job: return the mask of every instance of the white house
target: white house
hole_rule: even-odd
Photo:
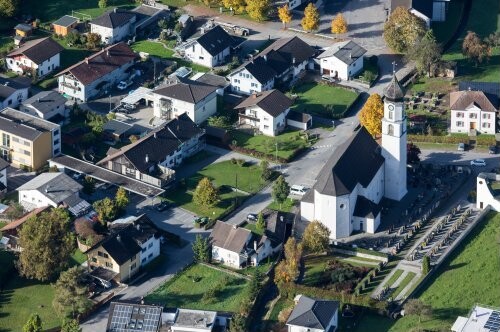
[[[411,13],[420,18],[425,22],[428,28],[431,26],[431,22],[444,22],[446,19],[446,13],[448,9],[448,4],[451,0],[391,0],[391,11],[393,11],[398,7],[403,7],[409,10]]]
[[[347,237],[355,230],[371,233],[375,232],[380,223],[380,202],[383,197],[398,201],[402,199],[406,193],[406,150],[407,146],[406,129],[406,118],[404,114],[404,91],[394,75],[392,80],[384,90],[384,116],[382,120],[382,146],[378,144],[363,126],[344,143],[338,147],[320,172],[312,189],[308,191],[301,201],[301,218],[307,221],[318,220],[327,226],[331,232],[331,239]]]
[[[29,89],[29,85],[24,84],[15,79],[12,79],[0,77],[0,109],[8,107],[16,108],[22,102],[28,98]]]
[[[452,332],[491,332],[500,330],[500,308],[483,305],[476,304],[470,311],[466,317],[458,316],[451,329]]]
[[[286,117],[293,103],[294,102],[278,90],[272,90],[259,93],[254,93],[234,108],[240,110],[239,117],[239,125],[247,124],[268,136],[275,136],[284,130],[286,123]]]
[[[8,69],[20,74],[33,74],[33,70],[36,70],[37,77],[42,77],[52,72],[56,69],[60,67],[60,54],[63,48],[60,44],[55,41],[50,37],[38,39],[28,41],[18,48],[7,54],[6,59],[6,65]]]
[[[161,87],[154,91],[154,106],[153,113],[156,117],[168,119],[172,119],[180,115],[185,113],[194,123],[199,124],[203,122],[216,113],[217,109],[217,87],[196,81],[177,78],[176,83]]]
[[[496,131],[496,125],[497,113],[499,109],[499,99],[494,95],[480,91],[465,90],[465,91],[450,92],[450,100],[451,120],[450,131],[453,133],[469,133],[474,130],[480,133],[495,135]]]
[[[219,318],[216,311],[197,310],[187,309],[178,308],[173,319],[173,323],[170,327],[170,332],[209,332],[214,331],[216,326],[219,325]]]
[[[60,94],[54,91],[41,91],[41,92],[24,101],[20,106],[20,110],[38,117],[42,119],[54,122],[59,123],[69,116],[69,110],[66,106],[67,99]]]
[[[129,69],[135,62],[138,57],[126,43],[121,42],[107,47],[76,64],[65,69],[57,74],[58,78],[58,89],[60,93],[72,98],[85,102],[93,98],[104,95],[113,89],[121,81],[126,79],[130,76]]]
[[[189,59],[193,62],[210,68],[224,64],[231,53],[231,49],[234,45],[234,39],[221,27],[218,25],[206,32],[198,38],[187,43],[183,46],[185,55]]]
[[[319,59],[321,70],[321,74],[342,79],[347,80],[354,76],[363,70],[363,57],[366,52],[366,50],[355,42],[349,40],[336,43],[322,53],[317,58]]]
[[[315,299],[302,295],[297,295],[295,299],[295,306],[286,323],[289,332],[333,332],[337,331],[338,323],[338,315],[339,301]]]
[[[255,92],[260,92],[272,89],[277,82],[290,83],[296,79],[307,69],[312,69],[314,65],[311,59],[315,53],[314,49],[298,37],[291,37],[277,40],[265,49],[256,57],[251,59],[235,70],[228,75],[233,92],[249,95]]]
[[[136,21],[136,14],[129,11],[115,8],[111,11],[109,11],[89,22],[91,33],[95,33],[101,36],[101,43],[109,45],[122,41],[128,36],[134,33],[134,25]]]

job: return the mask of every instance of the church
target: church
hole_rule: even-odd
[[[307,221],[318,220],[328,227],[331,232],[330,239],[337,239],[350,236],[353,231],[360,231],[374,234],[380,224],[381,212],[381,201],[383,197],[400,202],[407,192],[407,136],[406,117],[404,109],[404,91],[394,74],[391,82],[384,88],[384,115],[382,121],[382,142],[380,146],[363,126],[356,131],[347,141],[337,148],[320,172],[313,187],[304,196],[301,202],[301,219]]]

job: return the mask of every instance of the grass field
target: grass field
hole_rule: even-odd
[[[396,298],[399,294],[413,279],[416,275],[415,273],[411,272],[409,272],[403,279],[396,289],[395,290],[391,295],[394,298]]]
[[[323,85],[315,83],[307,83],[295,88],[293,92],[299,96],[295,101],[294,109],[301,112],[314,113],[324,117],[330,118],[334,115],[337,116],[346,111],[347,107],[353,103],[357,97],[357,93],[340,87],[332,87],[327,85]]]
[[[392,276],[389,279],[386,284],[387,286],[391,287],[402,274],[403,272],[403,270],[396,270]]]
[[[283,212],[291,212],[291,211],[293,207],[297,202],[296,200],[290,198],[286,198],[288,199],[280,206],[280,204],[273,201],[267,208],[273,210]]]
[[[168,307],[175,307],[184,308],[236,312],[246,296],[245,288],[248,282],[247,280],[201,265],[194,265],[165,283],[152,293],[145,298],[147,303],[159,304]],[[226,284],[218,295],[216,301],[209,303],[202,301],[203,294],[211,287],[221,283]],[[194,278],[199,278],[201,279],[193,282]]]

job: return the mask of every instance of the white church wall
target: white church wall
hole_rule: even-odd
[[[368,233],[374,234],[379,226],[380,224],[380,217],[381,213],[379,213],[376,218],[367,218],[366,223],[366,227],[365,231]]]
[[[312,202],[306,202],[302,201],[300,205],[301,220],[304,221],[310,221],[314,220],[314,203]]]
[[[336,197],[322,194],[316,191],[315,190],[314,209],[314,219],[319,221],[323,223],[330,231],[330,238],[334,239],[338,238],[337,234],[336,219]]]
[[[359,193],[360,195],[364,196],[375,203],[378,204],[384,195],[384,166],[382,165],[373,178],[369,185],[365,188],[360,186]]]
[[[491,209],[498,212],[500,211],[500,200],[496,199],[494,195],[491,191],[488,183],[492,181],[500,181],[500,175],[493,173],[480,173],[477,177],[477,183],[476,181],[477,186],[476,190],[477,194],[476,203],[476,207],[481,210],[486,209],[488,205],[491,206]]]

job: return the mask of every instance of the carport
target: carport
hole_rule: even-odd
[[[135,106],[138,105],[141,100],[144,100],[145,104],[149,104],[149,102],[153,103],[154,99],[152,91],[153,90],[143,87],[139,87],[127,96],[121,100],[121,104],[131,105]]]

